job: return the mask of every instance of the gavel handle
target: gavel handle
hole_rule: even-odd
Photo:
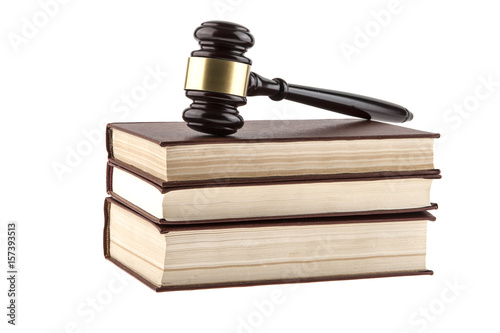
[[[254,72],[250,73],[247,96],[268,96],[273,100],[278,101],[284,99],[332,111],[343,114],[360,118],[400,123],[411,120],[413,117],[412,113],[402,106],[389,102],[369,97],[344,92],[322,89],[290,84],[283,80],[278,78],[271,80],[264,78]]]

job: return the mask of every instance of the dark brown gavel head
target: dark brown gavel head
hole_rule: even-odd
[[[251,62],[244,54],[254,43],[254,38],[245,27],[233,23],[217,21],[210,21],[204,23],[195,30],[195,39],[199,41],[200,49],[192,52],[189,59],[185,85],[186,96],[194,102],[183,113],[183,118],[189,127],[200,132],[217,135],[228,135],[234,133],[243,126],[244,121],[236,108],[246,104],[246,98]]]

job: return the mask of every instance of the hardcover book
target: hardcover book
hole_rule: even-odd
[[[410,275],[433,274],[426,267],[426,233],[428,221],[434,221],[434,217],[427,212],[399,214],[300,219],[286,219],[279,221],[260,221],[237,223],[222,223],[191,225],[159,225],[111,198],[105,198],[104,256],[156,291],[302,282]]]
[[[164,224],[205,223],[216,221],[232,222],[257,219],[258,220],[308,217],[407,212],[436,209],[437,205],[430,202],[430,189],[432,181],[441,177],[438,173],[415,173],[395,176],[377,177],[312,179],[280,181],[266,181],[241,184],[237,183],[212,181],[203,185],[175,186],[169,183],[170,187],[162,187],[150,179],[144,178],[128,170],[113,164],[108,164],[107,179],[107,191],[113,197],[146,215],[157,223]]]
[[[436,173],[433,163],[433,142],[440,135],[375,121],[344,119],[324,119],[320,120],[275,120],[247,121],[242,129],[235,135],[226,137],[217,137],[202,135],[191,130],[182,122],[165,122],[117,123],[107,124],[107,147],[109,158],[112,162],[136,173],[163,187],[168,187],[174,184],[200,184],[221,179],[239,183],[284,180],[329,178],[333,175],[350,178],[401,175],[419,173]]]

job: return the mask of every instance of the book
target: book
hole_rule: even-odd
[[[325,119],[321,120],[273,120],[247,121],[242,129],[233,136],[221,137],[202,135],[191,130],[182,122],[160,122],[112,123],[107,126],[107,148],[109,159],[113,162],[151,180],[162,187],[174,183],[199,184],[218,179],[230,180],[234,182],[270,181],[312,178],[319,179],[338,175],[352,177],[390,176],[396,174],[410,174],[416,171],[435,173],[433,162],[433,142],[440,134],[426,132],[374,121],[346,119]]]
[[[234,223],[220,223],[189,225],[160,225],[112,198],[106,198],[104,208],[105,217],[104,236],[104,253],[105,257],[156,291],[169,291],[174,290],[320,281],[428,274],[433,274],[426,267],[426,242],[427,222],[436,220],[429,212],[378,215],[299,219],[285,219],[277,221],[257,221]]]
[[[219,182],[215,181],[201,185],[180,186],[169,183],[170,187],[162,187],[150,179],[142,177],[115,164],[109,163],[107,173],[107,188],[108,194],[161,224],[208,223],[215,221],[231,222],[258,219],[258,220],[325,216],[406,212],[436,209],[437,205],[430,202],[430,188],[433,180],[440,178],[439,173],[418,173],[386,177],[338,178],[279,181],[268,181],[244,183]]]

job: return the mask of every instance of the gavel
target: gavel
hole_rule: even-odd
[[[194,32],[194,37],[199,43],[201,49],[192,52],[188,64],[185,84],[186,96],[193,101],[189,108],[185,109],[183,113],[183,118],[188,127],[199,132],[220,136],[233,134],[244,125],[244,120],[239,113],[237,108],[247,103],[246,96],[268,96],[272,100],[277,101],[285,99],[343,114],[360,118],[400,123],[411,120],[414,116],[407,109],[399,105],[378,99],[344,92],[315,88],[291,84],[280,78],[270,80],[250,71],[252,61],[244,55],[248,48],[254,46],[254,38],[248,29],[240,25],[222,21],[209,21],[201,24]]]

